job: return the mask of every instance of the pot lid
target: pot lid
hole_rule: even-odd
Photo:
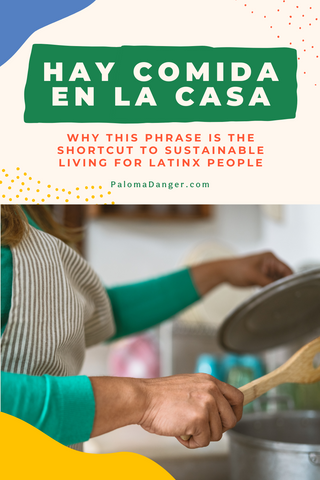
[[[218,334],[219,343],[227,350],[239,353],[250,352],[259,352],[296,339],[320,327],[320,267],[303,273],[291,275],[262,288],[256,293],[240,305],[227,316],[220,328]]]

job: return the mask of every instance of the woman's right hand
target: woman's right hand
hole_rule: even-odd
[[[243,394],[235,388],[218,380],[208,374],[194,374],[178,375],[170,377],[145,380],[147,395],[147,405],[146,410],[139,424],[148,432],[160,435],[175,436],[181,444],[189,448],[205,447],[212,441],[220,440],[224,432],[234,427],[242,417],[243,401]],[[190,436],[189,441],[182,440],[181,436]]]
[[[212,441],[218,441],[226,430],[233,428],[241,418],[243,405],[243,394],[235,388],[218,380],[208,374],[198,373],[151,379],[138,379],[111,377],[94,377],[90,379],[92,384],[96,403],[96,413],[92,432],[92,436],[96,436],[126,425],[138,424],[148,432],[160,435],[176,437],[180,443],[189,448],[205,447]],[[186,441],[182,440],[181,436],[192,436]]]

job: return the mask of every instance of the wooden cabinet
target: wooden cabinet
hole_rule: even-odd
[[[162,205],[155,204],[151,205],[88,205],[88,217],[100,217],[125,219],[130,220],[139,219],[162,220],[193,220],[207,218],[211,216],[212,209],[212,205]]]

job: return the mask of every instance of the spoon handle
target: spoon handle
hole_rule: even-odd
[[[258,398],[265,393],[271,389],[287,381],[284,368],[280,367],[266,375],[259,378],[239,388],[239,389],[244,395],[244,401],[243,405],[246,405]]]

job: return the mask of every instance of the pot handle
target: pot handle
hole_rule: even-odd
[[[320,453],[311,452],[313,453],[309,453],[309,461],[314,465],[320,467]]]

